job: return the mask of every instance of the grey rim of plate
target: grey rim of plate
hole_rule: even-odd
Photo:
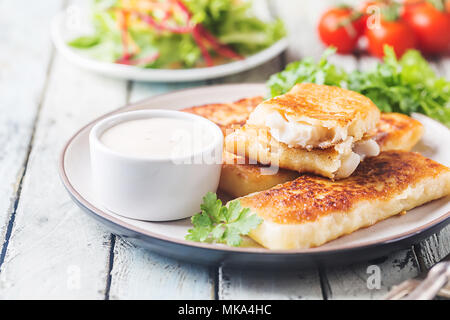
[[[363,241],[359,244],[345,243],[346,239],[362,229],[338,239],[344,239],[344,243],[330,247],[326,245],[315,248],[295,250],[270,250],[263,248],[242,248],[228,247],[224,245],[198,243],[151,231],[128,219],[110,213],[98,207],[86,198],[72,183],[66,167],[66,157],[69,148],[98,121],[106,116],[122,112],[156,107],[160,100],[171,101],[185,100],[187,96],[195,100],[196,96],[216,102],[226,96],[228,100],[234,101],[240,98],[260,95],[264,92],[264,84],[247,84],[237,85],[220,85],[173,91],[118,109],[93,121],[78,131],[67,143],[64,147],[59,162],[59,171],[64,185],[72,198],[82,209],[107,226],[115,233],[156,252],[184,260],[207,264],[227,263],[231,265],[250,265],[254,267],[263,267],[284,262],[286,267],[306,267],[316,263],[337,264],[345,264],[385,255],[394,250],[402,249],[439,230],[447,225],[450,221],[450,212],[445,209],[441,209],[436,217],[419,226],[414,227],[392,235],[369,241]],[[447,128],[435,121],[422,115],[414,115],[429,126],[435,126],[437,131]],[[195,105],[200,105],[208,102],[202,101],[197,104],[186,100],[180,108]],[[417,208],[428,211],[432,210],[434,201]],[[384,220],[364,230],[366,230],[393,220],[398,216]],[[209,95],[205,95],[205,91],[210,91]],[[446,201],[445,198],[435,201]],[[265,262],[267,265],[258,265]],[[168,109],[178,109],[173,107]]]

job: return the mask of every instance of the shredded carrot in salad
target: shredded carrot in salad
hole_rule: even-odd
[[[255,53],[271,45],[285,35],[284,27],[279,20],[264,22],[252,14],[251,3],[234,0],[95,0],[93,6],[92,17],[96,30],[94,34],[77,38],[69,42],[71,46],[85,51],[97,59],[129,65],[156,68],[169,68],[175,65],[187,68],[191,67],[212,66],[219,61],[229,61],[242,59],[247,55]]]

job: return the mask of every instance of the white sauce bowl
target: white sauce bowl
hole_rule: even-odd
[[[220,177],[223,147],[223,135],[221,130],[216,124],[202,117],[179,111],[153,109],[122,113],[103,119],[92,128],[89,137],[93,187],[98,203],[114,213],[130,218],[149,221],[166,221],[187,218],[200,211],[203,196],[209,191],[213,192],[217,190]],[[103,144],[100,139],[103,133],[110,128],[125,121],[152,118],[156,117],[185,119],[198,124],[211,133],[211,143],[207,144],[199,153],[176,158],[170,157],[165,158],[157,157],[135,157],[114,151]],[[168,128],[169,135],[172,128]]]

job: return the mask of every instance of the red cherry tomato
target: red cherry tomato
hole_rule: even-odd
[[[426,53],[442,53],[450,51],[450,14],[436,9],[430,2],[422,2],[415,4],[406,4],[402,17],[409,25],[417,36],[419,48]],[[449,6],[447,1],[446,5]]]
[[[336,47],[338,53],[350,53],[356,48],[358,40],[361,34],[360,19],[354,15],[354,11],[349,8],[332,8],[324,13],[319,22],[318,29],[320,37],[324,44]]]
[[[405,23],[400,20],[394,21],[387,21],[383,19],[380,19],[380,25],[366,30],[366,36],[368,40],[368,51],[373,55],[382,58],[384,55],[384,50],[383,48],[385,44],[392,46],[397,56],[402,56],[405,51],[416,46],[416,39],[410,27]]]
[[[389,1],[383,1],[377,0],[379,1],[373,0],[375,1],[366,1],[361,4],[357,7],[358,12],[360,12],[362,16],[361,20],[361,24],[364,31],[367,27],[367,22],[371,14],[376,14],[368,9],[372,9],[375,5],[376,6],[381,10],[382,7],[387,5]]]

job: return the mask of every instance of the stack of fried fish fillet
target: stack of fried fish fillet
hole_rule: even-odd
[[[299,249],[319,246],[329,241],[420,205],[450,194],[450,169],[410,150],[421,138],[424,129],[421,123],[405,115],[396,113],[380,113],[369,99],[352,91],[334,87],[306,84],[297,85],[287,94],[265,101],[260,96],[242,99],[233,103],[221,103],[192,107],[184,110],[207,118],[219,125],[225,136],[224,162],[219,188],[233,197],[239,197],[242,206],[247,207],[263,219],[263,223],[249,234],[251,238],[268,249]]]

